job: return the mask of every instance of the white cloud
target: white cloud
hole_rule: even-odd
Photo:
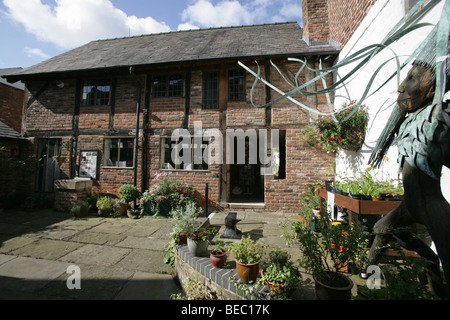
[[[45,5],[39,0],[3,0],[4,4],[8,9],[10,17],[24,26],[28,32],[34,34],[39,40],[52,43],[63,49],[70,49],[81,45],[93,40],[101,39],[170,31],[170,27],[163,22],[159,22],[150,17],[144,18],[138,18],[134,16],[129,16],[124,12],[114,7],[112,3],[108,0],[55,0],[55,6]]]
[[[181,16],[183,21],[189,24],[204,27],[213,27],[262,23],[289,21],[299,21],[302,17],[302,8],[300,0],[222,0],[214,5],[212,0],[197,0],[183,11]]]
[[[39,48],[35,48],[25,47],[24,50],[28,57],[33,59],[41,61],[41,60],[45,60],[50,58],[50,56],[48,55],[40,49]]]
[[[209,0],[199,0],[195,3],[187,7],[182,14],[182,20],[192,24],[199,25],[202,27],[214,27],[235,25],[250,24],[254,21],[254,18],[248,7],[243,5],[238,1],[222,1],[214,5]]]
[[[184,24],[179,24],[177,29],[178,31],[187,30],[192,30],[199,29],[199,27],[195,25],[188,23],[182,23]]]

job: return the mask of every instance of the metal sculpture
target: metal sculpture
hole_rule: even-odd
[[[382,246],[394,235],[402,241],[406,248],[414,250],[432,263],[429,269],[434,290],[440,297],[450,296],[449,288],[445,287],[440,277],[439,259],[442,263],[446,279],[450,279],[450,239],[448,235],[450,231],[450,205],[443,196],[441,190],[440,177],[443,166],[450,167],[450,107],[448,101],[443,101],[443,94],[450,89],[450,63],[448,63],[449,46],[448,13],[446,23],[433,31],[430,37],[430,45],[425,47],[413,64],[412,68],[398,90],[399,94],[396,106],[368,162],[378,167],[384,155],[396,136],[399,153],[398,161],[402,170],[402,177],[405,196],[401,205],[378,222],[373,229],[376,236],[369,255],[369,261],[376,262],[383,252]],[[439,256],[420,240],[407,231],[395,232],[395,229],[409,226],[414,223],[424,224],[436,246]]]
[[[400,64],[399,57],[391,50],[397,63],[397,70],[381,86],[371,93],[370,89],[382,68],[386,66],[390,59],[381,64],[371,77],[363,94],[356,104],[350,106],[353,110],[349,117],[357,110],[367,97],[376,92],[397,75],[399,96],[397,104],[372,153],[368,164],[379,167],[386,152],[395,140],[399,149],[399,162],[401,166],[405,197],[401,205],[383,218],[375,226],[376,238],[369,255],[370,260],[375,261],[383,252],[378,248],[387,242],[393,229],[417,223],[425,225],[436,246],[439,256],[424,243],[406,232],[397,232],[395,236],[404,241],[405,246],[411,248],[433,263],[430,268],[434,290],[442,297],[450,297],[450,288],[444,286],[439,271],[439,262],[442,263],[446,279],[450,280],[450,206],[441,193],[440,177],[443,166],[450,167],[450,107],[444,99],[444,94],[449,88],[449,46],[450,0],[446,0],[440,20],[428,37],[403,64]],[[346,81],[390,45],[412,31],[432,25],[427,23],[415,23],[441,1],[419,0],[414,6],[380,43],[368,46],[356,52],[330,68],[316,70],[308,68],[305,61],[298,59],[287,59],[303,64],[295,78],[292,91],[285,93],[260,77],[259,65],[257,73],[239,62],[244,69],[256,78],[250,94],[252,98],[255,86],[259,80],[279,93],[280,97],[262,106],[254,106],[260,108],[265,108],[283,99],[288,99],[309,112],[324,116],[334,117],[334,113],[346,110],[333,111],[328,94],[345,85]],[[312,109],[291,97],[296,91],[305,95],[327,94],[330,113],[323,113]],[[342,67],[357,62],[357,66],[328,88],[323,78]],[[298,76],[305,67],[318,75],[304,84],[298,84]],[[414,66],[400,86],[400,71],[416,58]],[[305,89],[315,81],[322,81],[324,89],[316,92],[309,92]]]

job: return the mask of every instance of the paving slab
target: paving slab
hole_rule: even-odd
[[[79,248],[82,244],[63,241],[58,240],[44,239],[36,239],[36,240],[28,244],[10,252],[10,254],[21,256],[52,260],[56,260]]]
[[[176,280],[172,275],[160,274],[143,272],[137,271],[134,275],[132,279],[126,283],[126,284],[119,294],[115,298],[115,300],[170,300],[173,294],[181,293],[181,289]]]
[[[19,237],[14,237],[10,238],[10,237],[5,238],[5,240],[2,240],[3,237],[0,237],[0,253],[7,253],[22,247],[31,243],[35,241],[36,240],[28,237],[21,236],[17,236]]]
[[[121,260],[131,252],[131,249],[121,248],[103,245],[87,244],[84,245],[78,244],[82,246],[59,259],[61,261],[67,262],[71,262],[77,264],[90,264],[102,266],[111,266],[115,264]]]
[[[53,281],[47,284],[38,291],[40,295],[54,299],[97,300],[110,300],[114,298],[133,276],[134,272],[126,269],[111,267],[107,267],[95,265],[77,264],[80,269],[80,289],[69,289],[67,286],[67,280],[71,275],[66,272]]]
[[[157,251],[141,249],[133,249],[130,253],[119,262],[118,262],[116,266],[121,268],[152,273],[157,273],[170,274],[173,272],[173,268],[168,265],[163,263],[163,260],[165,253],[164,251]]]
[[[16,258],[15,256],[10,255],[0,254],[0,265],[1,265],[6,262]]]
[[[148,237],[152,235],[161,228],[157,226],[150,226],[136,225],[122,233],[128,236],[143,237]]]
[[[77,219],[71,218],[73,219],[68,219],[54,224],[49,226],[49,228],[53,228],[57,227],[67,229],[77,230],[80,231],[90,229],[96,226],[101,224],[104,220],[96,219]]]
[[[118,243],[124,240],[126,237],[125,235],[121,235],[106,233],[99,233],[88,230],[79,232],[75,235],[67,239],[67,240],[81,243],[90,244],[106,245],[113,246]]]
[[[121,234],[133,227],[132,226],[127,224],[123,224],[111,222],[107,222],[103,221],[103,222],[91,228],[90,227],[90,231],[102,233]]]
[[[48,283],[52,280],[58,278],[61,274],[66,273],[67,269],[70,264],[42,259],[38,259],[26,257],[17,257],[0,265],[0,288],[4,289],[24,291],[27,292],[34,292]]]
[[[115,246],[119,247],[132,248],[136,248],[154,250],[163,250],[168,243],[169,242],[165,239],[161,239],[152,237],[139,237],[127,236],[124,240],[116,244]]]
[[[25,225],[21,224],[6,223],[2,221],[0,225],[0,234],[13,235],[11,236],[25,234],[33,230],[34,229],[30,226]]]
[[[58,228],[46,228],[48,229],[44,229],[27,233],[25,236],[33,238],[43,238],[57,240],[63,240],[69,238],[80,232],[77,230],[66,229]]]

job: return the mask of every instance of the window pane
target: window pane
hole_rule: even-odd
[[[176,74],[178,75],[173,75],[169,76],[168,96],[171,97],[182,97],[183,93],[183,78],[181,74]]]
[[[154,78],[153,83],[153,97],[165,97],[166,95],[166,77],[164,76],[158,76]]]
[[[100,80],[102,81],[98,81],[97,87],[97,91],[96,104],[99,105],[109,105],[110,93],[110,81],[108,80]]]
[[[82,97],[82,105],[109,105],[110,100],[110,96],[111,86],[109,80],[98,80],[100,81],[93,80],[88,81],[84,81]]]
[[[120,155],[119,163],[118,167],[133,167],[134,149],[134,139],[120,139],[119,146],[119,157]]]
[[[106,139],[105,142],[104,163],[105,166],[117,166],[118,158],[118,145],[119,139]]]
[[[96,88],[95,83],[94,81],[85,81],[83,87],[82,105],[94,105],[95,103],[95,92]]]
[[[204,74],[203,83],[203,108],[206,109],[217,109],[218,107],[218,73],[216,72],[208,72]]]
[[[228,100],[231,101],[245,101],[245,75],[244,70],[230,70],[228,76]]]

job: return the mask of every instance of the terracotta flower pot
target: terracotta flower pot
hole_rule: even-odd
[[[128,207],[129,209],[129,204],[127,203],[122,203],[120,209],[120,214],[123,216],[127,215]]]
[[[278,295],[285,294],[289,297],[295,291],[296,287],[297,286],[291,285],[290,286],[283,284],[279,284],[270,282],[265,279],[264,279],[266,286],[273,292]],[[261,277],[264,278],[264,270],[266,269],[262,269],[261,272]],[[300,274],[300,279],[299,284],[301,281],[302,277]]]
[[[221,253],[211,252],[210,255],[210,260],[213,266],[217,268],[222,268],[225,264],[227,260],[227,252],[223,251],[219,252]]]
[[[237,272],[242,283],[247,284],[253,282],[255,282],[258,276],[259,270],[259,262],[252,264],[241,264],[236,260],[235,259]]]
[[[187,244],[187,234],[185,233],[182,233],[178,234],[178,236],[179,244],[184,245],[182,244]]]

